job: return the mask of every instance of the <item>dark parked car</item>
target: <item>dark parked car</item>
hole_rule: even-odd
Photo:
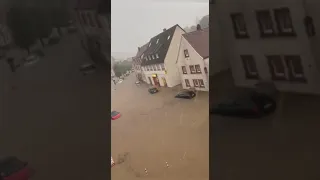
[[[3,180],[27,180],[33,176],[35,171],[28,167],[28,163],[26,162],[20,161],[17,157],[11,156],[0,160],[0,179]]]
[[[151,95],[152,94],[159,92],[159,90],[155,87],[151,87],[153,88],[149,88],[148,91]]]
[[[112,111],[111,114],[111,120],[115,120],[121,117],[121,116],[120,112],[114,111]]]
[[[184,90],[186,91],[182,91],[178,93],[175,97],[176,98],[191,99],[195,97],[196,95],[196,93],[194,91],[190,90]]]
[[[210,113],[225,116],[231,116],[247,118],[257,118],[271,113],[275,111],[276,107],[276,103],[275,100],[266,94],[254,92],[252,92],[248,94],[236,99],[214,105],[210,107]]]
[[[84,75],[91,74],[95,72],[96,72],[96,68],[95,64],[87,63],[88,64],[83,64],[80,68],[80,72],[84,73],[82,74]]]

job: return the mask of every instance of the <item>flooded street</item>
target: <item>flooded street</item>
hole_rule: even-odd
[[[200,180],[209,179],[209,132],[208,93],[202,92],[197,94],[196,98],[190,100],[173,98],[180,88],[162,88],[159,93],[153,94],[148,93],[148,87],[145,83],[139,86],[135,85],[136,78],[133,73],[121,83],[116,85],[116,90],[112,91],[112,110],[120,111],[123,116],[119,119],[111,122],[112,136],[111,148],[112,156],[116,164],[112,169],[112,180],[133,179],[143,177],[146,179],[176,179],[174,180],[196,179]]]

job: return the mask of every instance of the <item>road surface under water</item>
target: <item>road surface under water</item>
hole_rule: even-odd
[[[195,179],[199,180],[208,179],[209,173],[209,133],[208,92],[200,92],[193,100],[177,99],[173,96],[179,91],[180,87],[170,88],[161,88],[159,93],[153,94],[148,93],[148,85],[142,84],[139,86],[135,85],[136,78],[133,73],[121,83],[116,85],[116,90],[112,91],[112,110],[120,111],[123,116],[119,119],[111,122],[112,138],[111,148],[112,156],[116,163],[111,172],[113,180],[132,179],[143,177],[146,179],[173,179],[178,180]]]

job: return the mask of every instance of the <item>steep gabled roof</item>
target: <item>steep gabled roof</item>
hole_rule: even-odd
[[[136,55],[136,58],[140,58],[140,57],[146,50],[149,44],[149,43],[144,44],[146,45],[141,46]]]
[[[195,50],[200,56],[204,59],[209,57],[209,28],[206,28],[199,30],[184,34],[183,35],[183,36]]]
[[[176,28],[177,27],[181,28],[178,24],[164,31],[150,39],[149,44],[148,42],[147,48],[144,52],[144,57],[148,57],[148,56],[152,57],[153,54],[154,59],[148,60],[143,59],[141,64],[142,66],[147,65],[164,63],[164,60],[166,56],[168,50],[173,36]]]

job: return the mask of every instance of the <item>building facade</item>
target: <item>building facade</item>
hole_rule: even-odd
[[[180,79],[178,67],[176,66],[180,45],[181,37],[185,32],[178,24],[168,29],[163,29],[163,32],[162,32],[151,39],[148,44],[147,48],[144,53],[140,56],[142,60],[141,64],[141,68],[146,78],[145,80],[148,84],[157,85],[155,86],[173,87],[180,84]]]
[[[102,0],[91,0],[93,1],[85,0],[79,0],[76,7],[74,16],[78,23],[77,24],[79,30],[80,28],[80,39],[82,39],[82,45],[88,52],[92,59],[96,63],[104,65],[110,65],[111,57],[110,51],[111,45],[111,7],[110,3]]]
[[[179,52],[177,64],[180,74],[182,87],[185,89],[194,88],[201,91],[209,91],[209,32],[209,28],[201,29],[200,25],[198,25],[197,30],[189,33],[183,34],[181,39]]]
[[[310,0],[285,0],[273,1],[261,0],[257,1],[243,0],[239,1],[233,0],[216,0],[211,2],[210,8],[210,12],[215,12],[217,19],[215,23],[210,17],[211,23],[220,28],[222,40],[221,44],[223,55],[229,61],[235,84],[239,86],[252,87],[259,81],[263,80],[272,81],[280,91],[291,91],[305,93],[320,93],[319,75],[320,61],[320,52],[317,50],[320,43],[319,35],[317,33],[320,26],[320,19],[318,9],[320,4]]]
[[[146,78],[143,72],[142,71],[141,65],[142,61],[142,59],[140,59],[144,57],[141,57],[142,55],[144,53],[148,46],[148,43],[140,47],[138,47],[138,49],[137,53],[135,57],[133,57],[132,62],[133,68],[135,72],[135,74],[137,78],[137,80],[142,81],[146,81]]]

